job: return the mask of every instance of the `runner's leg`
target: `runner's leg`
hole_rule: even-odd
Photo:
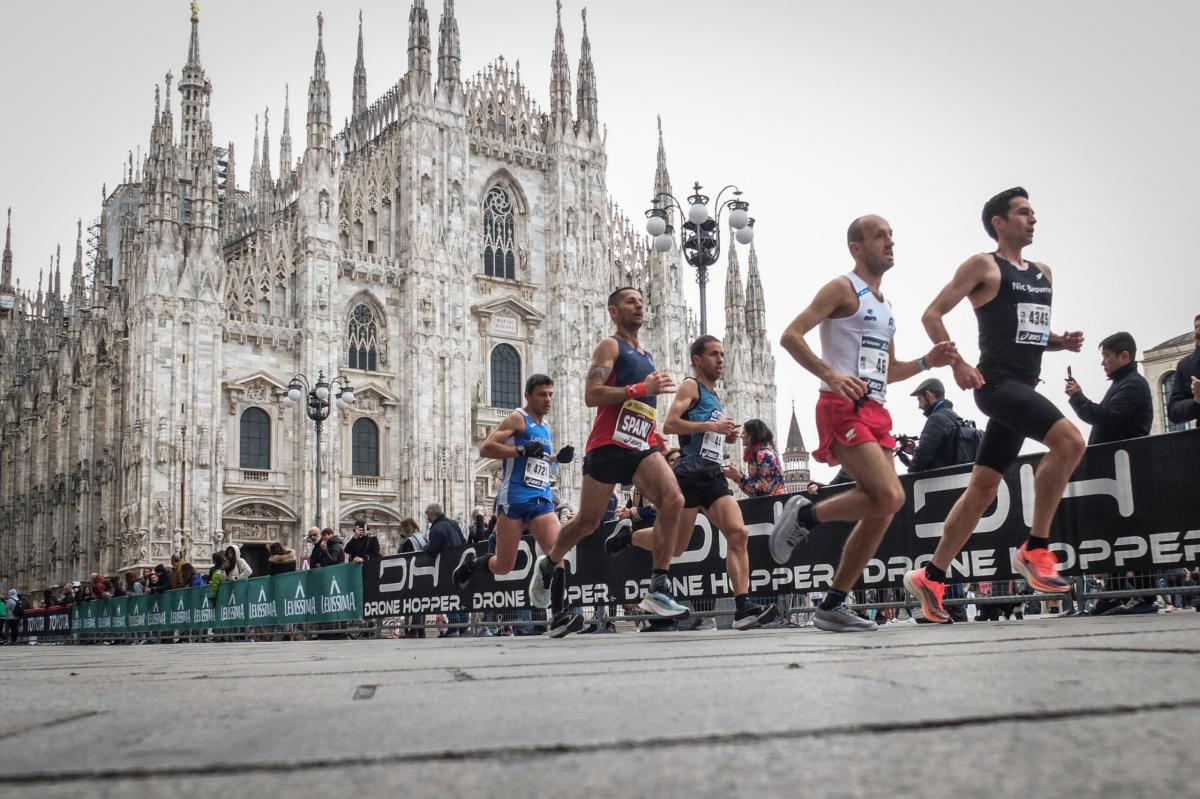
[[[1085,451],[1085,443],[1077,428],[1068,420],[1064,418],[1055,423],[1043,442],[1049,449],[1040,462],[1035,473],[1034,508],[1031,535],[1041,538],[1049,538],[1050,526],[1067,485]]]
[[[972,471],[967,488],[955,503],[945,520],[942,535],[930,562],[944,573],[959,553],[972,533],[988,507],[995,498],[1002,478],[1001,473],[987,466],[976,465]]]
[[[613,491],[613,484],[600,483],[588,475],[583,475],[579,510],[575,517],[561,527],[553,550],[549,552],[550,560],[556,564],[560,563],[567,553],[583,539],[596,530],[601,524],[609,499]]]
[[[848,465],[849,471],[856,476],[857,488],[818,506],[820,508],[850,494],[859,494],[848,503],[835,505],[835,512],[843,515],[851,509],[860,509],[861,515],[845,545],[831,586],[837,591],[847,595],[861,577],[866,565],[874,555],[895,513],[903,507],[905,494],[896,474],[890,452],[872,443],[851,448],[835,442],[833,446],[834,455],[839,461]],[[826,520],[824,513],[819,513],[818,518]],[[851,520],[838,515],[837,520]]]
[[[683,499],[676,477],[661,454],[656,452],[641,461],[634,475],[634,484],[644,496],[654,504],[659,511],[652,553],[655,570],[669,570],[674,551],[677,527],[683,507]]]
[[[724,496],[719,498],[705,510],[705,514],[726,538],[727,546],[726,568],[735,597],[749,593],[748,533],[740,508],[732,496]],[[689,526],[689,538],[691,530]]]
[[[514,567],[522,534],[523,524],[521,520],[512,518],[501,514],[497,520],[496,529],[496,551],[487,564],[491,572],[496,575],[507,575]]]

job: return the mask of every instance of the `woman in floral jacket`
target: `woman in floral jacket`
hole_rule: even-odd
[[[780,495],[785,493],[785,485],[781,460],[775,448],[771,429],[760,419],[751,419],[744,424],[741,438],[744,446],[743,459],[747,465],[745,474],[732,465],[725,468],[725,477],[737,483],[746,496],[757,496]]]

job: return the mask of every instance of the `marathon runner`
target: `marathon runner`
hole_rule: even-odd
[[[994,252],[977,254],[964,262],[922,316],[926,331],[935,342],[949,337],[942,318],[968,297],[978,319],[980,360],[977,368],[959,359],[952,368],[959,388],[973,389],[977,406],[989,419],[968,486],[946,517],[943,534],[929,564],[904,575],[905,588],[920,601],[927,620],[944,624],[951,621],[942,604],[947,571],[997,493],[1004,471],[1015,461],[1026,438],[1037,440],[1048,448],[1035,473],[1033,522],[1027,540],[1011,555],[1012,566],[1036,591],[1066,593],[1071,584],[1058,575],[1057,560],[1048,548],[1051,523],[1069,479],[1084,454],[1085,443],[1077,428],[1048,400],[1035,391],[1045,350],[1081,351],[1082,332],[1051,333],[1052,274],[1046,265],[1022,259],[1023,249],[1032,243],[1036,219],[1025,189],[1016,186],[986,201],[981,219],[986,232],[998,245]]]
[[[471,549],[452,576],[459,590],[465,590],[476,571],[489,571],[494,575],[507,575],[514,567],[523,530],[527,528],[544,551],[550,551],[558,538],[560,524],[551,495],[550,462],[554,439],[546,418],[550,410],[553,394],[553,379],[543,373],[528,377],[525,387],[525,405],[509,414],[480,447],[481,457],[503,460],[503,468],[500,487],[496,500],[496,552],[477,557]],[[564,612],[564,575],[561,568],[554,573],[551,585],[551,606],[554,612],[548,631],[550,637],[561,637],[581,629],[583,622],[581,615]],[[559,463],[570,463],[574,456],[574,448],[566,445],[553,458]]]
[[[667,414],[663,429],[665,433],[679,435],[681,456],[674,470],[683,498],[683,510],[673,536],[674,556],[682,555],[692,538],[697,515],[701,508],[726,538],[728,550],[726,559],[728,576],[733,587],[736,606],[733,628],[747,630],[772,622],[779,615],[775,604],[764,607],[749,601],[748,530],[722,470],[725,444],[737,440],[739,428],[732,418],[726,417],[714,388],[723,375],[725,357],[722,342],[714,336],[704,335],[692,344],[690,352],[694,375],[682,381]],[[631,545],[650,550],[657,535],[653,527],[633,532],[631,525],[623,525],[605,542],[608,552],[615,555]]]
[[[800,365],[823,381],[815,413],[820,441],[814,458],[832,466],[842,464],[857,486],[815,505],[801,494],[790,498],[771,532],[770,551],[775,562],[786,565],[796,547],[819,522],[857,521],[845,545],[831,585],[814,614],[814,626],[839,633],[877,630],[877,624],[856,614],[842,604],[873,556],[894,515],[903,505],[905,497],[891,457],[896,443],[891,433],[892,419],[885,407],[887,383],[902,381],[932,367],[945,366],[958,357],[953,344],[943,340],[917,361],[897,361],[893,341],[895,322],[891,307],[881,293],[881,280],[894,263],[892,230],[885,219],[871,215],[854,220],[847,230],[847,243],[855,264],[853,271],[824,285],[784,333],[780,343]],[[803,336],[819,324],[822,356],[813,353]]]
[[[554,547],[539,559],[530,586],[531,601],[540,608],[548,605],[552,576],[566,555],[578,542],[599,528],[615,485],[632,483],[657,508],[664,533],[653,537],[653,569],[649,588],[638,605],[644,610],[668,618],[685,618],[689,610],[673,599],[668,575],[673,552],[673,535],[684,503],[678,485],[659,448],[660,441],[656,430],[657,395],[675,392],[674,382],[667,373],[657,371],[650,353],[641,349],[637,335],[643,323],[644,301],[641,290],[623,286],[608,297],[608,312],[616,327],[616,334],[601,341],[594,351],[585,386],[585,404],[598,409],[586,450],[580,503],[577,515],[563,526]]]

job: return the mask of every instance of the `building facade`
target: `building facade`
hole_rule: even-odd
[[[199,564],[229,542],[260,563],[269,541],[299,547],[304,528],[315,522],[348,529],[357,518],[370,522],[386,551],[395,551],[399,522],[436,500],[460,520],[494,498],[500,464],[478,458],[479,443],[521,399],[526,376],[545,371],[557,380],[552,422],[558,443],[583,446],[592,414],[583,404],[583,380],[593,347],[610,329],[605,297],[620,284],[642,288],[648,304],[643,340],[661,368],[681,374],[696,327],[682,290],[689,274],[677,249],[659,255],[606,192],[607,155],[585,17],[574,90],[560,15],[554,33],[549,109],[543,112],[506,60],[464,80],[453,0],[445,0],[435,39],[424,0],[414,0],[409,17],[407,72],[370,103],[360,14],[351,119],[334,130],[320,16],[302,136],[293,144],[290,99],[284,107],[276,150],[264,110],[245,177],[239,172],[234,144],[216,145],[209,112],[216,93],[201,64],[199,15],[193,8],[186,60],[177,83],[170,72],[156,95],[147,153],[140,164],[129,157],[120,186],[105,193],[97,224],[79,227],[69,286],[55,257],[47,286],[23,293],[12,286],[11,214],[0,283],[0,378],[6,388],[0,449],[0,581],[24,591],[165,561],[175,552]],[[774,376],[756,255],[751,248],[745,292],[731,241],[725,403],[736,418],[774,419]],[[317,488],[315,430],[301,409],[280,403],[294,375],[342,377],[354,385],[356,400],[325,423]],[[561,492],[573,499],[580,485],[580,458],[557,475]],[[671,190],[660,126],[654,192]]]
[[[1154,415],[1151,434],[1155,435],[1167,432],[1174,432],[1194,426],[1194,422],[1180,424],[1170,422],[1167,417],[1167,407],[1177,364],[1182,358],[1194,351],[1196,344],[1195,335],[1190,332],[1169,339],[1143,352],[1143,372],[1150,385],[1154,401]]]

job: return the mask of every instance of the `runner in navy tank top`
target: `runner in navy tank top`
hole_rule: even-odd
[[[550,462],[570,463],[574,456],[574,448],[566,445],[553,457],[553,437],[546,418],[551,409],[554,385],[550,376],[535,373],[525,382],[525,406],[511,412],[488,437],[480,448],[481,457],[503,460],[502,479],[496,502],[497,519],[495,553],[478,556],[469,548],[452,576],[459,591],[465,591],[475,573],[485,571],[498,576],[507,575],[514,568],[523,533],[526,526],[544,552],[553,549],[561,526],[551,498]],[[582,616],[564,611],[565,576],[560,568],[552,578],[550,603],[554,613],[549,628],[550,637],[561,637],[582,627]]]
[[[775,604],[764,607],[749,601],[748,532],[738,504],[734,499],[723,470],[726,443],[737,440],[739,427],[732,418],[726,416],[714,388],[724,373],[725,354],[721,340],[706,334],[697,339],[689,348],[694,376],[683,380],[668,411],[664,427],[664,433],[679,435],[680,458],[674,469],[684,500],[684,509],[673,535],[675,558],[684,554],[693,537],[698,513],[701,509],[727,539],[726,565],[736,604],[733,628],[747,630],[772,622],[779,614]],[[658,532],[653,528],[635,531],[629,526],[620,526],[606,542],[606,550],[614,556],[631,545],[649,550]]]
[[[949,365],[957,356],[952,342],[938,342],[925,356],[913,361],[896,360],[894,339],[895,319],[882,291],[882,279],[894,264],[892,228],[884,218],[870,214],[854,220],[847,229],[847,245],[855,263],[852,272],[827,283],[785,331],[780,343],[799,364],[821,380],[822,388],[817,405],[817,424],[821,442],[816,457],[830,464],[843,464],[857,486],[815,505],[800,493],[789,498],[771,531],[768,550],[778,564],[787,565],[795,549],[818,523],[837,521],[857,522],[845,544],[830,586],[813,616],[814,627],[831,632],[875,631],[878,625],[847,608],[843,601],[860,580],[896,512],[902,507],[905,495],[894,467],[890,416],[884,406],[887,384],[910,378],[929,368]],[[820,326],[821,355],[814,353],[805,340],[805,334]]]
[[[684,618],[689,611],[673,599],[668,575],[673,551],[673,533],[684,503],[678,485],[660,450],[660,442],[656,429],[657,395],[675,392],[675,386],[668,373],[656,371],[651,354],[641,349],[637,335],[643,323],[644,300],[640,289],[626,287],[615,290],[608,299],[608,312],[617,329],[614,335],[601,341],[594,351],[585,386],[585,403],[598,409],[583,466],[583,486],[577,515],[563,526],[553,549],[539,559],[530,583],[531,602],[544,608],[548,602],[554,571],[568,552],[600,526],[615,485],[633,483],[641,494],[657,506],[665,534],[654,536],[653,565],[649,589],[641,599],[640,608],[667,618]]]
[[[996,195],[985,204],[982,219],[985,230],[998,244],[995,252],[975,255],[960,266],[951,282],[939,293],[922,317],[928,334],[934,341],[949,338],[942,318],[965,298],[970,298],[979,326],[980,361],[977,368],[960,359],[953,367],[959,388],[974,390],[977,407],[990,417],[969,483],[945,520],[943,535],[928,565],[905,574],[905,587],[920,601],[927,620],[942,623],[950,621],[942,604],[947,571],[996,495],[1004,471],[1015,461],[1026,438],[1037,440],[1050,449],[1036,469],[1032,527],[1025,542],[1012,555],[1012,566],[1039,592],[1068,592],[1071,585],[1058,575],[1057,560],[1048,548],[1051,523],[1068,482],[1084,452],[1085,443],[1077,428],[1048,400],[1036,392],[1044,351],[1064,349],[1079,353],[1084,340],[1082,332],[1051,333],[1052,277],[1047,266],[1022,259],[1023,250],[1032,243],[1036,219],[1026,191],[1018,186]]]

